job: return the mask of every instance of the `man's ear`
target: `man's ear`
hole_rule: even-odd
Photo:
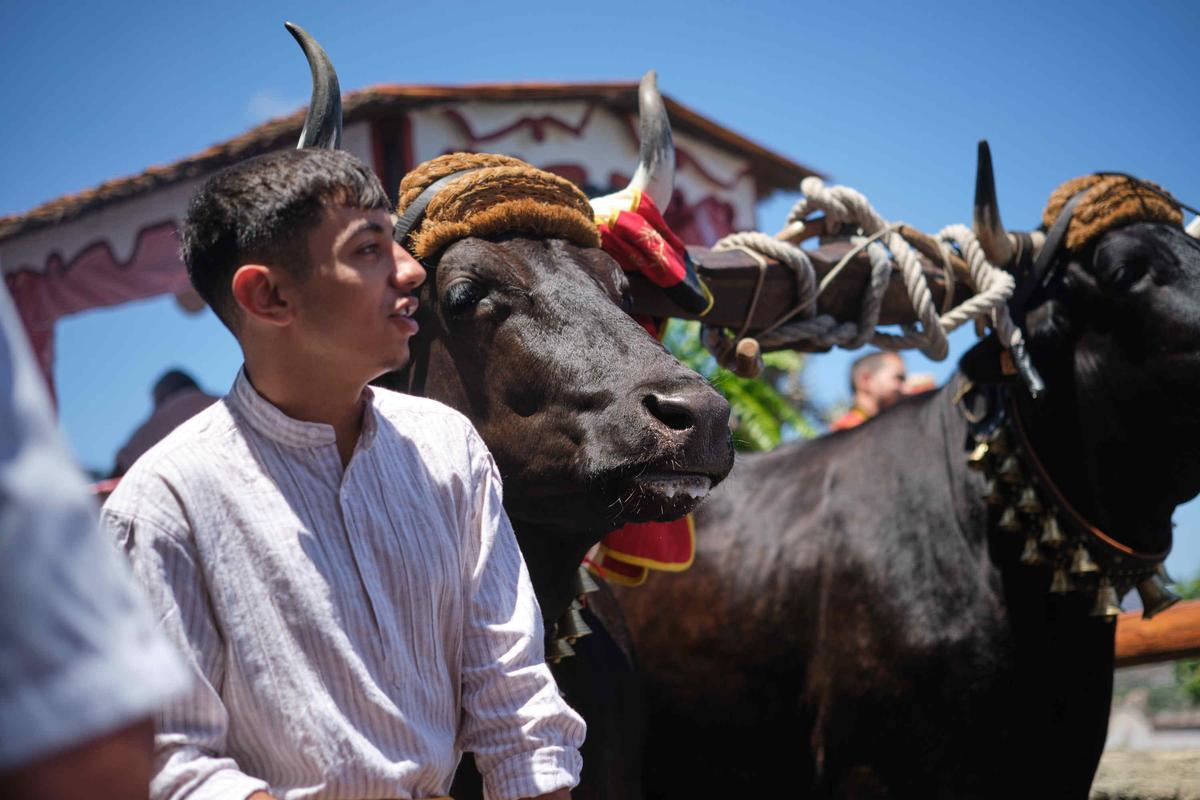
[[[257,264],[247,264],[238,268],[232,279],[232,291],[236,304],[250,317],[272,325],[281,326],[289,324],[294,317],[295,307],[285,296],[281,289],[279,272],[266,266]]]

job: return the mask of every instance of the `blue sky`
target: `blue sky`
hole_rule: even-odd
[[[0,3],[0,108],[0,214],[23,211],[45,200],[190,154],[305,102],[308,73],[282,22],[291,18],[316,35],[333,57],[345,90],[389,82],[634,79],[653,66],[663,89],[678,100],[783,154],[810,165],[865,193],[885,218],[904,220],[932,232],[951,222],[970,222],[976,140],[991,140],[1003,215],[1011,228],[1034,226],[1050,190],[1070,177],[1101,168],[1126,171],[1160,182],[1193,205],[1200,205],[1200,155],[1197,151],[1200,3],[829,3],[611,2],[600,4],[536,3]],[[64,428],[83,464],[106,469],[117,446],[149,410],[149,385],[169,365],[187,366],[213,392],[225,391],[240,360],[234,343],[209,314],[185,319],[162,299],[79,315],[59,327],[57,374]],[[1200,572],[1200,503],[1177,512],[1177,545],[1169,565],[1185,575]],[[819,402],[845,398],[845,352],[810,358],[807,381]],[[950,359],[935,365],[910,355],[908,367],[946,378],[971,336],[962,334]],[[760,227],[776,231],[795,196],[780,196],[760,208]]]

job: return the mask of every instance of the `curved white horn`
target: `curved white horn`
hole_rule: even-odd
[[[1010,264],[1015,254],[1013,238],[1004,228],[998,207],[990,149],[986,140],[981,140],[978,145],[977,169],[974,208],[973,227],[980,244],[989,261],[998,266],[1004,266]]]
[[[1196,216],[1186,227],[1185,230],[1187,234],[1195,238],[1200,239],[1200,216]]]
[[[639,88],[639,112],[640,146],[639,163],[628,188],[641,190],[650,196],[659,210],[665,212],[673,194],[675,175],[675,154],[670,124],[665,104],[658,90],[655,70],[649,70],[641,80]]]

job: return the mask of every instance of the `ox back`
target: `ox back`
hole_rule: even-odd
[[[651,711],[647,737],[647,796],[692,797],[794,788],[799,797],[1085,797],[1102,749],[1111,693],[1113,626],[1090,616],[1086,598],[1046,594],[1048,575],[1019,565],[1020,538],[991,532],[981,477],[965,465],[966,421],[952,400],[960,375],[939,391],[907,400],[857,429],[739,459],[732,475],[697,513],[698,551],[694,567],[682,575],[660,576],[620,597],[637,644]]]

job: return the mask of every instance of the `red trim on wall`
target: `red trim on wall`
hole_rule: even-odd
[[[57,321],[63,317],[88,310],[180,291],[189,287],[186,271],[179,256],[179,243],[174,219],[143,226],[136,234],[132,253],[126,261],[118,261],[107,238],[91,242],[67,263],[58,251],[47,256],[44,271],[25,265],[5,276],[6,283],[37,356],[48,385],[53,393],[53,332]]]
[[[583,117],[577,125],[572,125],[550,114],[534,117],[525,115],[512,123],[503,127],[487,133],[477,133],[465,117],[453,109],[444,109],[443,114],[460,128],[473,147],[477,145],[498,139],[524,127],[529,127],[534,140],[538,142],[543,141],[547,128],[554,127],[570,134],[577,138],[581,137],[595,110],[597,104],[589,103]]]

